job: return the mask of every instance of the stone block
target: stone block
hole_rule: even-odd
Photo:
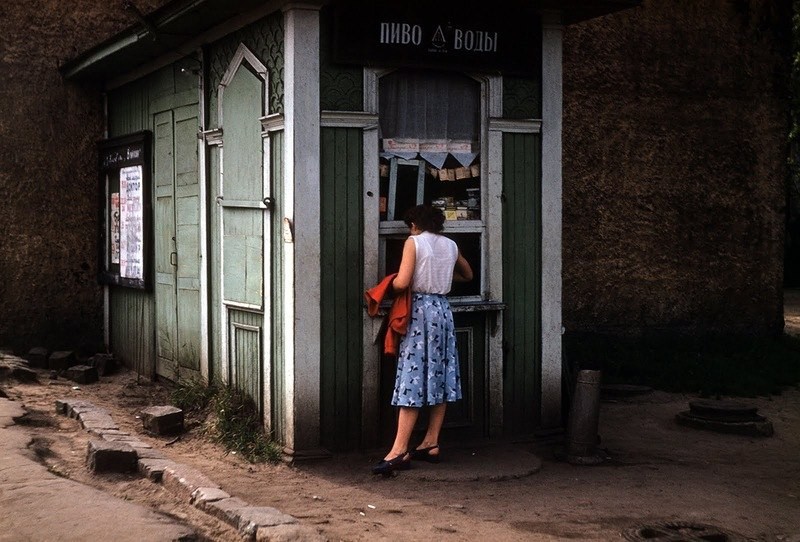
[[[64,399],[57,399],[55,402],[55,407],[56,413],[63,415],[67,415],[69,406],[68,400]]]
[[[141,412],[141,416],[144,429],[152,434],[161,435],[173,434],[183,431],[184,425],[184,414],[182,410],[173,406],[154,406],[146,409]]]
[[[154,482],[158,483],[162,483],[163,474],[167,467],[176,467],[175,462],[165,458],[151,458],[141,457],[141,451],[136,451],[140,456],[137,463],[138,471],[144,476]]]
[[[248,506],[239,510],[239,521],[237,527],[240,534],[247,539],[251,539],[255,538],[259,528],[272,527],[280,525],[291,524],[297,523],[297,519],[278,510],[272,507],[254,506]]]
[[[241,517],[241,510],[248,507],[248,503],[237,497],[232,497],[221,500],[206,502],[198,502],[197,507],[209,514],[214,516],[228,524],[237,528]]]
[[[30,368],[28,361],[11,354],[0,356],[0,380],[8,378],[12,378],[20,381],[29,382],[33,382],[38,379],[36,371]]]
[[[188,466],[178,463],[174,463],[165,468],[162,477],[162,483],[166,489],[178,495],[185,497],[186,501],[189,501],[192,493],[197,489],[201,487],[212,487],[217,488],[220,486],[198,471]]]
[[[43,347],[34,347],[28,352],[27,359],[31,367],[47,369],[49,366],[48,358],[50,353],[48,349]]]
[[[203,487],[201,488],[197,488],[191,495],[190,502],[199,508],[204,504],[225,499],[231,498],[231,495],[219,488],[211,488]]]
[[[83,428],[88,431],[95,430],[118,430],[119,428],[110,415],[102,412],[94,412],[96,411],[89,411],[80,413],[78,418],[82,427]]]
[[[96,382],[99,380],[97,368],[91,367],[87,365],[74,365],[66,370],[65,377],[77,383],[84,384],[88,384]]]
[[[88,364],[96,369],[99,376],[106,376],[116,371],[117,367],[115,358],[110,354],[96,354],[88,359]]]
[[[141,448],[136,450],[138,455],[139,459],[167,459],[167,457],[160,451],[156,449],[150,448]]]
[[[284,524],[273,526],[263,526],[258,528],[255,538],[256,542],[326,542],[328,539],[320,534],[310,526],[295,524]]]
[[[93,439],[88,442],[86,463],[92,472],[129,472],[137,470],[137,455],[135,450],[130,446],[124,443],[103,441]]]
[[[52,370],[61,371],[65,370],[77,363],[74,351],[53,351],[48,358],[48,368]]]

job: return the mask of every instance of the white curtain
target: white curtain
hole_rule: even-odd
[[[440,73],[406,70],[398,70],[381,78],[379,86],[379,126],[381,139],[405,142],[420,143],[420,149],[389,149],[385,144],[382,155],[408,158],[421,157],[440,169],[447,156],[454,156],[463,166],[468,166],[479,153],[480,93],[479,83],[463,75],[451,73]]]

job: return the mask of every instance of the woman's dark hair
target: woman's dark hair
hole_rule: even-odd
[[[420,230],[436,233],[441,232],[444,228],[445,217],[441,209],[432,207],[428,205],[418,205],[409,209],[405,212],[403,220],[409,228],[413,222]]]

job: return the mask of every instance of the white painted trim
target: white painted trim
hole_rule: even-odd
[[[272,355],[272,272],[274,251],[272,241],[272,216],[273,208],[272,206],[263,213],[263,254],[262,259],[263,269],[262,276],[263,282],[262,291],[263,295],[262,304],[263,308],[262,331],[262,358],[261,363],[262,371],[262,399],[263,423],[267,432],[271,433],[273,427],[272,412],[273,399],[272,394],[272,369],[274,361]],[[265,200],[272,196],[271,179],[271,163],[270,138],[262,136],[262,194]],[[265,90],[269,88],[267,84]],[[262,127],[264,122],[262,117]]]
[[[364,128],[362,144],[364,160],[363,183],[364,260],[363,265],[363,283],[365,288],[370,288],[382,278],[378,276],[379,264],[378,254],[379,234],[379,143],[377,127]],[[364,332],[362,350],[362,440],[366,443],[375,443],[379,441],[380,405],[379,407],[381,350],[375,341],[378,336],[383,318],[370,317],[365,308],[362,312],[363,328]]]
[[[198,137],[204,141],[206,145],[213,146],[221,147],[223,144],[223,132],[222,128],[214,128],[216,129],[202,130],[199,132]]]
[[[285,397],[287,403],[285,444],[288,449],[294,451],[318,449],[320,441],[320,389],[321,383],[320,360],[321,321],[320,292],[320,207],[320,114],[319,95],[320,73],[319,48],[320,20],[318,6],[299,8],[289,7],[284,12],[284,111],[285,119],[284,142],[284,208],[287,218],[294,226],[293,241],[283,243],[285,263],[284,283]]]
[[[503,82],[501,77],[491,77],[488,82],[487,118],[483,146],[485,152],[482,160],[483,198],[486,215],[484,219],[486,230],[484,237],[485,248],[484,252],[487,270],[484,296],[491,300],[504,301],[503,284],[502,198],[503,184],[502,133],[492,130],[492,120],[502,115]],[[502,311],[498,311],[495,316],[497,318],[495,330],[488,330],[487,341],[488,400],[489,406],[488,427],[490,436],[502,434],[503,424],[503,371],[504,357],[502,347],[503,340]]]
[[[538,119],[506,119],[493,117],[489,119],[489,131],[495,131],[509,133],[519,133],[536,134],[541,132],[542,121]]]
[[[266,66],[242,43],[240,43],[218,86],[217,111],[217,120],[219,129],[224,128],[223,109],[223,103],[224,91],[233,79],[241,66],[246,62],[253,68],[259,78],[262,79],[265,88],[268,88],[268,72]],[[263,97],[264,101],[262,105],[264,112],[268,111],[268,92],[264,92]]]
[[[321,116],[321,127],[344,128],[348,128],[377,129],[378,125],[378,116],[375,114],[363,112],[333,111],[322,111]]]
[[[284,114],[280,113],[276,113],[261,117],[260,120],[262,128],[262,137],[268,137],[270,133],[284,130],[285,124]]]
[[[223,243],[224,235],[223,215],[220,204],[219,195],[223,194],[224,164],[224,149],[221,143],[217,146],[218,152],[218,166],[219,172],[217,188],[216,207],[218,213],[217,228],[218,241],[219,277],[219,283],[217,286],[219,297],[219,307],[220,337],[221,344],[220,353],[220,375],[222,382],[226,385],[230,383],[229,375],[230,373],[229,346],[228,342],[229,312],[225,301],[223,288],[224,280],[224,247]]]
[[[562,335],[562,91],[562,28],[553,17],[546,17],[543,21],[542,66],[542,192],[541,196],[542,216],[541,338],[542,342],[541,394],[541,419],[542,429],[561,427]]]
[[[207,181],[207,151],[205,142],[200,136],[197,141],[198,149],[199,218],[200,298],[200,370],[202,378],[208,383],[210,376],[210,352],[209,282],[208,234]],[[205,58],[201,49],[199,53],[201,68],[198,74],[198,105],[199,135],[204,133],[206,113],[206,106],[204,80]]]

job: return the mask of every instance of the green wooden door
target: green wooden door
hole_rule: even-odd
[[[222,295],[221,313],[227,338],[224,343],[223,361],[225,376],[232,386],[246,393],[263,413],[270,409],[263,390],[269,389],[269,365],[267,361],[269,347],[269,333],[264,324],[269,320],[270,298],[266,290],[269,284],[269,227],[267,199],[269,195],[269,187],[264,175],[264,154],[260,118],[263,114],[265,80],[246,65],[240,64],[227,80],[222,97],[223,141],[220,189],[217,199],[219,209]]]
[[[155,207],[154,220],[155,246],[156,352],[156,374],[172,380],[199,374],[201,345],[200,298],[200,198],[197,162],[197,104],[188,104],[154,114],[154,193]]]

